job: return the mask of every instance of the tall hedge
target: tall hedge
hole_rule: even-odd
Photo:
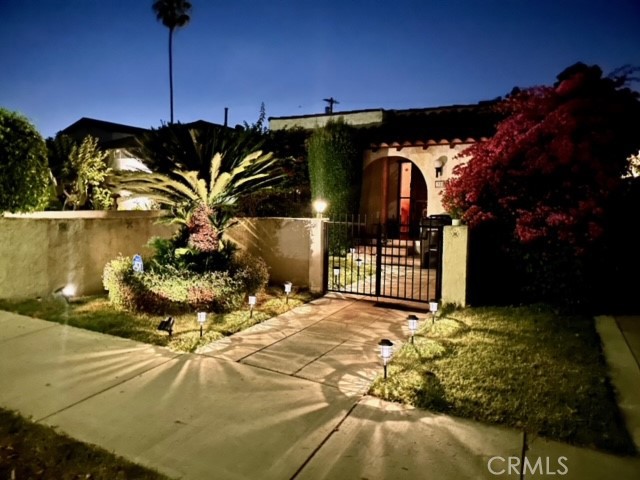
[[[50,180],[45,142],[34,126],[21,114],[0,108],[0,213],[4,211],[15,212],[23,212],[44,209],[48,201]]]
[[[312,198],[326,200],[328,204],[328,214],[351,213],[357,213],[359,206],[362,175],[362,156],[357,140],[354,128],[339,120],[335,122],[329,122],[326,126],[315,130],[308,141],[308,161]]]

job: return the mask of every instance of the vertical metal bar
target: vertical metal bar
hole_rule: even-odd
[[[382,238],[382,227],[379,223],[377,228],[376,251],[376,288],[375,292],[376,296],[380,296],[381,284],[381,270],[382,258],[381,256],[382,252],[381,248]]]
[[[328,271],[329,267],[329,250],[328,231],[329,227],[327,222],[322,222],[322,240],[324,248],[323,269],[323,284],[324,294],[328,291],[329,284],[328,283],[329,275]]]
[[[428,231],[427,254],[427,297],[430,297],[431,275],[432,243],[432,238],[433,230],[432,225],[433,219],[430,218],[428,222]],[[427,298],[428,301],[432,299]]]

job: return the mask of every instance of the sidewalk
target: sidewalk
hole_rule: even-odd
[[[380,368],[376,345],[382,336],[400,344],[407,336],[405,317],[411,312],[374,306],[370,301],[327,296],[205,348],[197,354],[177,354],[166,349],[0,311],[0,405],[65,432],[85,442],[93,443],[176,478],[204,480],[223,479],[444,479],[520,478],[506,469],[509,456],[522,461],[523,433],[397,405],[362,395]],[[547,458],[553,474],[559,468],[558,457],[566,456],[567,479],[599,479],[603,478],[638,479],[640,459],[618,457],[540,439],[528,440],[527,461]],[[494,474],[487,468],[491,458]]]

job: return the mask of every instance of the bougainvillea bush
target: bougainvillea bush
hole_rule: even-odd
[[[640,104],[637,93],[627,88],[625,75],[604,78],[599,67],[576,64],[562,72],[553,86],[516,91],[499,105],[506,115],[492,138],[485,142],[476,143],[464,152],[470,159],[455,170],[455,177],[447,183],[442,202],[447,210],[461,209],[475,239],[471,252],[476,274],[498,272],[490,283],[486,277],[482,283],[489,288],[475,290],[479,297],[491,296],[491,300],[542,300],[583,303],[601,293],[602,283],[610,281],[605,268],[610,259],[607,255],[614,243],[612,221],[621,209],[627,209],[626,196],[619,193],[626,189],[631,156],[640,150],[640,138],[637,128],[640,123]]]

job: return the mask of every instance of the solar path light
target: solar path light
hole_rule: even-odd
[[[387,364],[393,355],[393,343],[388,339],[383,339],[379,342],[380,354],[383,361],[384,377],[385,381],[387,378]]]
[[[334,284],[334,288],[335,287],[339,288],[340,284],[340,268],[339,266],[335,266],[336,267],[333,267]]]
[[[207,312],[198,312],[197,315],[197,320],[200,326],[200,338],[204,337],[203,336],[203,326],[206,321]]]
[[[434,323],[436,319],[436,315],[438,310],[438,302],[434,299],[432,299],[429,303],[429,309],[432,316],[432,323]]]
[[[359,283],[360,272],[360,269],[362,266],[364,262],[362,258],[358,258],[356,259],[357,271],[357,279]]]
[[[408,327],[411,333],[411,343],[414,344],[414,337],[416,332],[418,328],[419,320],[417,316],[413,314],[412,314],[407,317],[408,325]]]
[[[292,290],[292,282],[290,282],[288,281],[284,283],[284,290],[286,297],[286,304],[288,304],[288,302],[289,296]]]
[[[250,295],[248,298],[248,302],[250,310],[250,318],[252,318],[254,308],[257,302],[257,299],[255,295]]]

